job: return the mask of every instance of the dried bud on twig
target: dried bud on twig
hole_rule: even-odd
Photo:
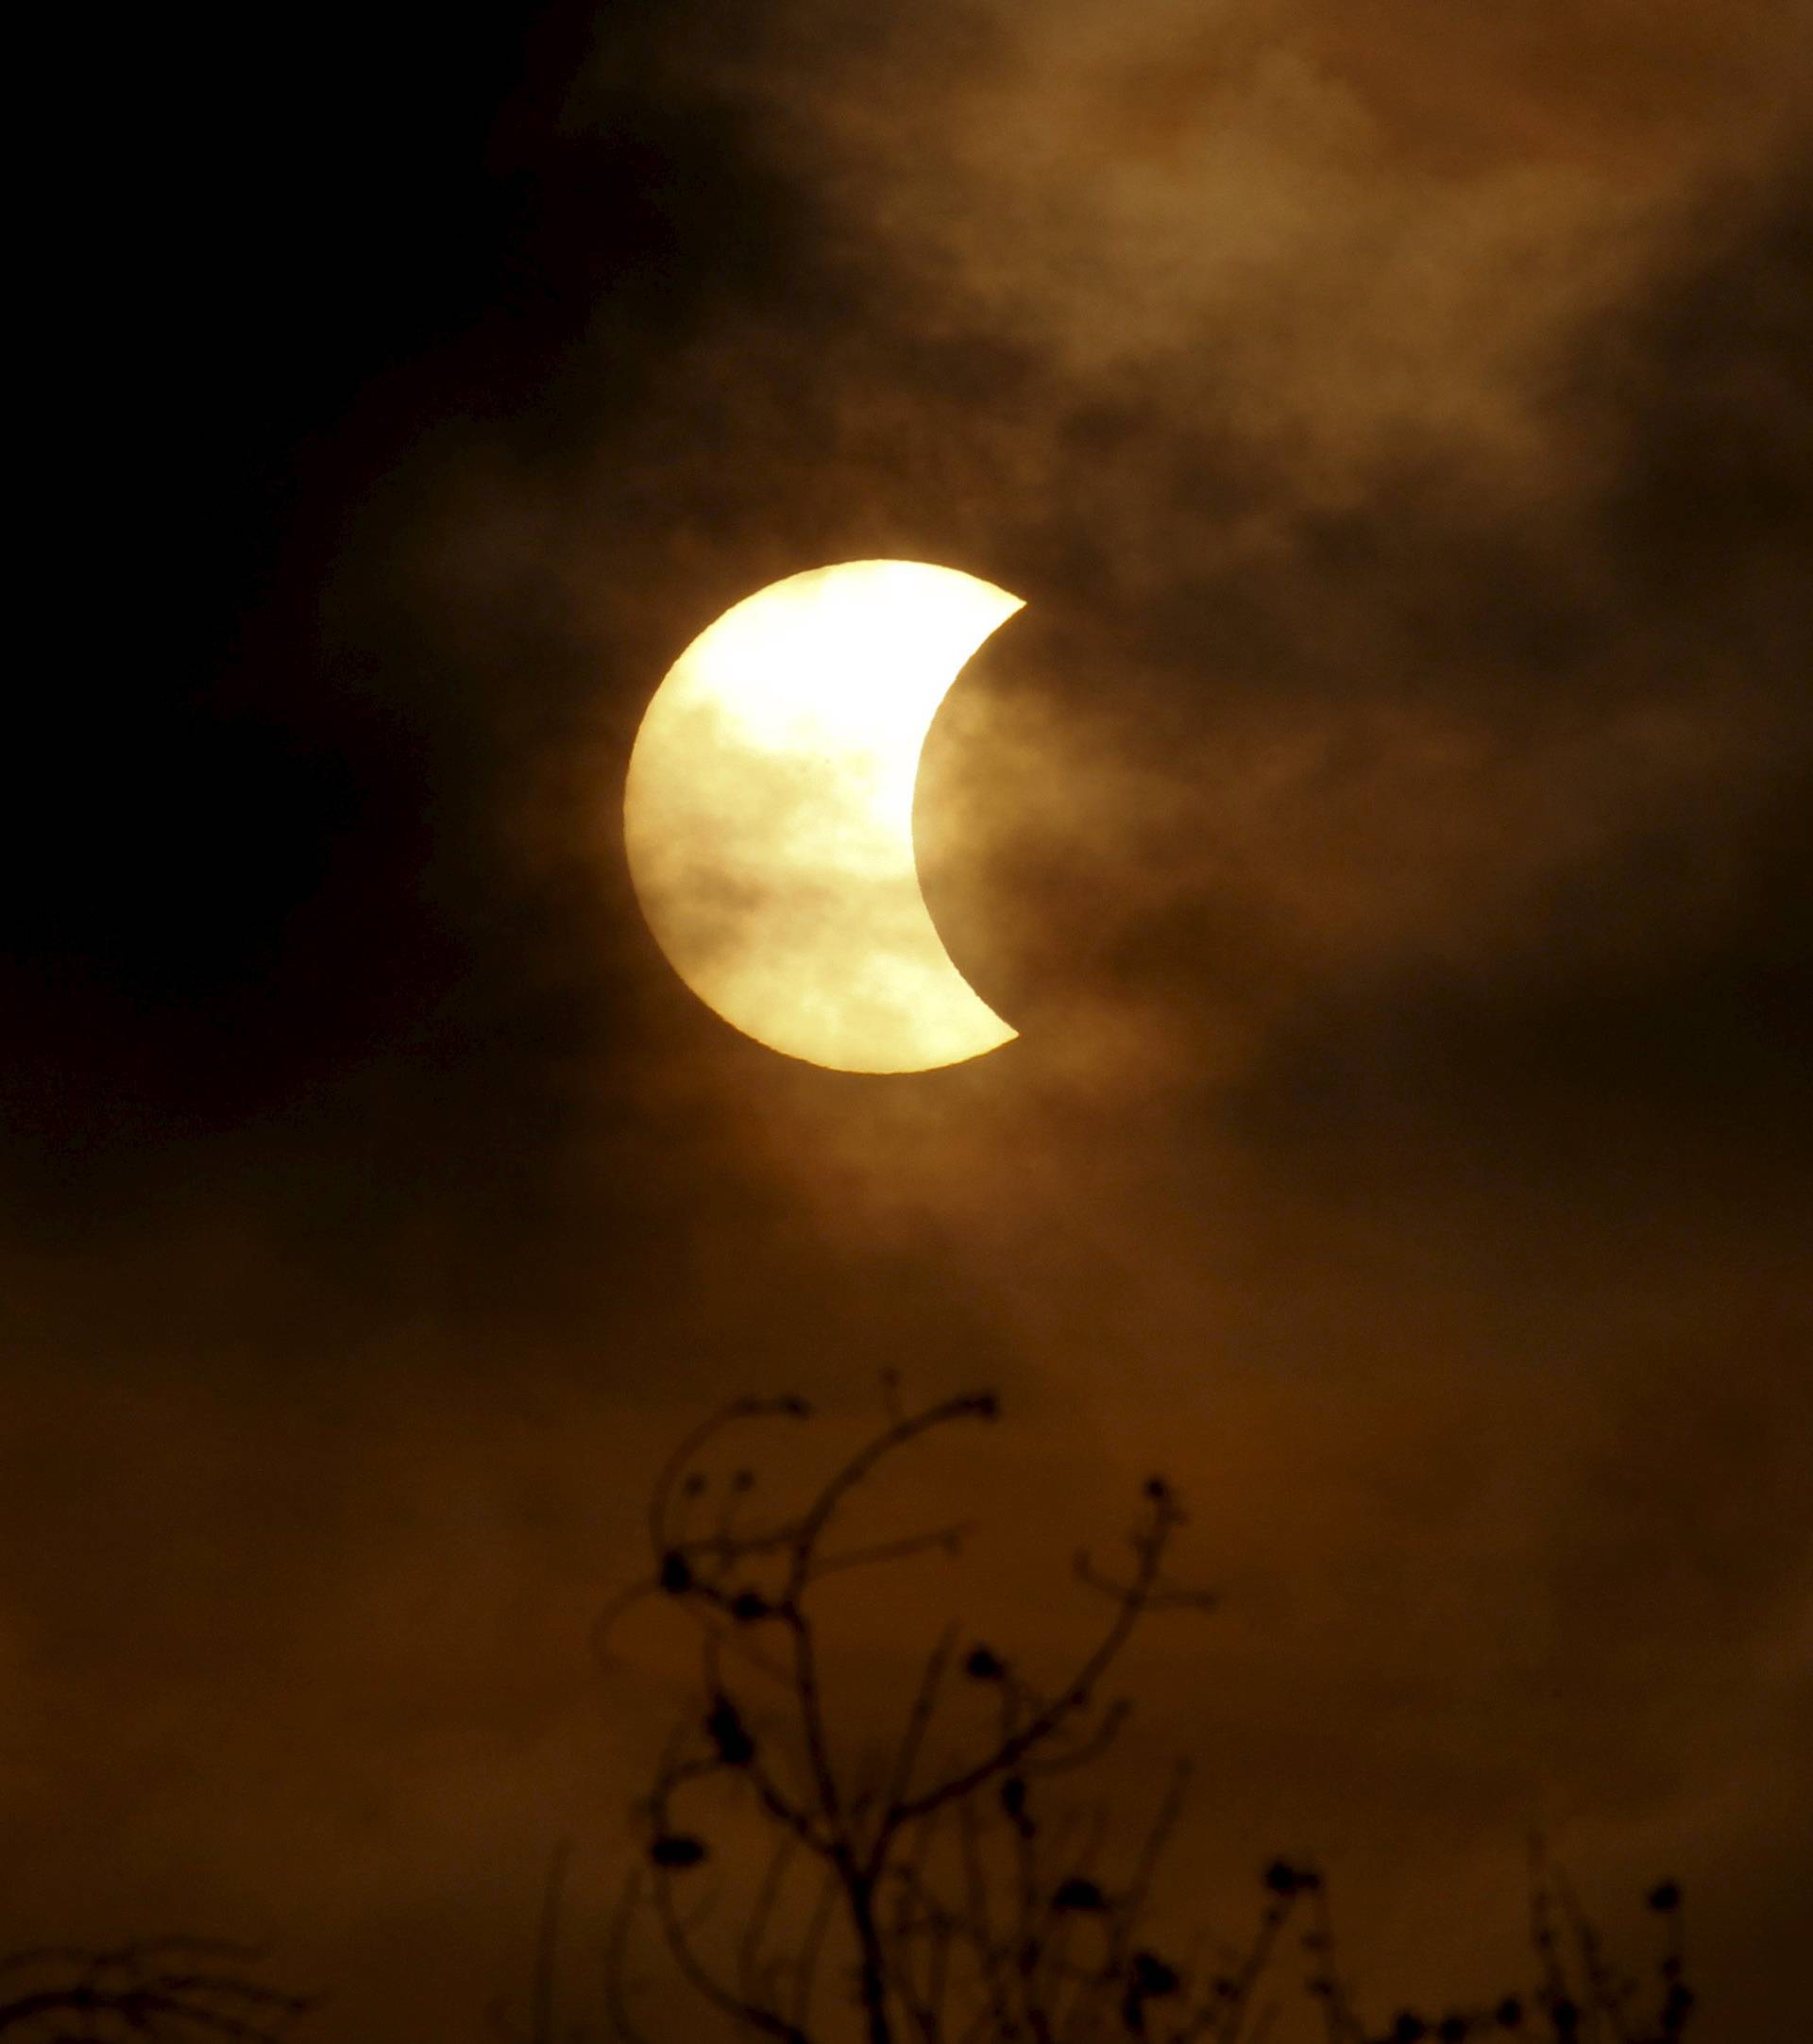
[[[687,1869],[702,1864],[707,1856],[707,1850],[703,1841],[689,1834],[665,1834],[655,1838],[649,1848],[649,1858],[655,1867],[672,1870]]]
[[[1085,1913],[1103,1913],[1108,1907],[1107,1899],[1098,1884],[1091,1879],[1074,1876],[1062,1881],[1052,1898],[1052,1906],[1056,1911]]]
[[[729,1698],[720,1694],[715,1698],[706,1721],[706,1729],[716,1747],[719,1758],[727,1765],[734,1767],[747,1766],[754,1760],[756,1748],[736,1706]]]

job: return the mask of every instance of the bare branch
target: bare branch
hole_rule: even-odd
[[[910,1787],[911,1779],[936,1710],[939,1695],[955,1651],[958,1629],[948,1626],[927,1657],[909,1713],[886,1793],[884,1810],[890,1815],[901,1805]],[[871,1873],[878,1873],[890,1833],[886,1815],[871,1855]]]
[[[688,1928],[674,1906],[671,1880],[665,1869],[657,1867],[652,1885],[655,1912],[669,1951],[686,1984],[726,2017],[747,2028],[788,2044],[808,2044],[802,2032],[788,2019],[761,2003],[747,2000],[717,1980],[695,1950]]]
[[[927,1552],[940,1551],[953,1555],[960,1552],[963,1542],[976,1530],[974,1521],[963,1521],[919,1534],[817,1559],[813,1563],[812,1579],[815,1582],[832,1574],[909,1559]]]
[[[998,1416],[998,1403],[991,1394],[973,1394],[955,1398],[898,1421],[857,1452],[828,1480],[804,1517],[794,1543],[792,1564],[785,1594],[788,1601],[795,1600],[806,1588],[815,1564],[817,1544],[846,1497],[882,1461],[916,1439],[939,1427],[966,1419],[991,1420]]]
[[[645,2036],[637,2029],[630,2013],[627,1972],[628,1940],[641,1900],[642,1876],[635,1870],[627,1878],[613,1917],[607,1942],[604,1972],[606,2014],[618,2044],[649,2044]]]
[[[782,1835],[770,1858],[760,1889],[751,1909],[738,1950],[738,1977],[744,1999],[752,2002],[761,1998],[761,1951],[798,1842],[790,1833]]]
[[[657,1475],[651,1496],[649,1526],[652,1547],[658,1557],[669,1547],[673,1493],[704,1445],[728,1427],[746,1419],[772,1416],[805,1419],[810,1416],[810,1409],[804,1401],[794,1397],[737,1399],[711,1415],[683,1439]]]
[[[80,2036],[96,2040],[129,2036],[178,2044],[203,2037],[222,2037],[233,2044],[279,2044],[293,2023],[315,2005],[314,2000],[267,1986],[243,1971],[261,1955],[243,1947],[195,1938],[172,1937],[98,1951],[47,1949],[12,1955],[3,1969],[15,1974],[46,1969],[65,1975],[0,2002],[0,2032],[36,2030],[59,2019],[80,2024]]]
[[[817,1970],[823,1946],[840,1893],[840,1886],[836,1870],[827,1867],[801,1943],[794,1972],[790,2018],[796,2028],[803,2029],[809,2019]]]
[[[853,1743],[834,1721],[825,1681],[837,1635],[812,1596],[833,1574],[960,1549],[969,1522],[828,1549],[828,1538],[870,1477],[894,1453],[944,1426],[996,1416],[991,1396],[963,1396],[908,1413],[884,1379],[885,1421],[790,1514],[744,1529],[739,1506],[757,1479],[740,1471],[720,1495],[694,1465],[721,1427],[747,1416],[804,1413],[797,1401],[739,1401],[696,1430],[662,1471],[649,1520],[655,1573],[630,1596],[665,1595],[698,1625],[706,1703],[654,1771],[652,1903],[670,1962],[701,2001],[740,2032],[803,2044],[825,1964],[851,1984],[869,2044],[1259,2044],[1279,2011],[1259,1998],[1295,1922],[1328,2044],[1382,2044],[1361,2022],[1339,1964],[1328,1895],[1316,1869],[1279,1859],[1263,1871],[1264,1897],[1251,1938],[1205,1978],[1199,1941],[1184,1964],[1156,1946],[1148,1924],[1162,1864],[1184,1810],[1188,1770],[1179,1765],[1118,1884],[1108,1879],[1109,1823],[1103,1805],[1047,1813],[1048,1783],[1103,1759],[1127,1722],[1129,1703],[1102,1698],[1107,1677],[1144,1618],[1164,1611],[1213,1609],[1213,1596],[1169,1580],[1166,1562],[1185,1514],[1168,1483],[1152,1478],[1128,1539],[1131,1564],[1105,1570],[1079,1553],[1075,1575],[1108,1609],[1054,1688],[977,1643],[961,1663],[964,1675],[993,1693],[976,1733],[929,1768],[925,1757],[948,1700],[959,1633],[947,1626],[925,1653],[893,1744]],[[1665,1882],[1650,1905],[1669,1919],[1656,2025],[1638,2025],[1635,1989],[1616,1976],[1570,1887],[1546,1868],[1537,1848],[1532,1873],[1532,1932],[1543,1980],[1533,2006],[1516,1996],[1429,2019],[1406,2009],[1387,2031],[1390,2039],[1484,2039],[1543,2015],[1557,2044],[1678,2044],[1693,2002],[1684,1984],[1677,1889]],[[674,1822],[676,1806],[697,1783],[743,1782],[776,1841],[738,1925],[727,1925],[729,1964],[707,1954],[675,1907],[675,1881],[707,1856],[707,1841]],[[640,2044],[627,2011],[623,1962],[634,1892],[612,1927],[610,2008],[618,2044]],[[803,1849],[819,1884],[788,1951],[788,1877]],[[763,1718],[747,1717],[737,1690],[763,1680]]]
[[[1113,1616],[1104,1635],[1059,1694],[979,1760],[919,1796],[904,1798],[890,1816],[895,1827],[948,1801],[967,1796],[991,1779],[1010,1769],[1025,1753],[1044,1740],[1086,1702],[1132,1633],[1145,1609],[1176,1516],[1167,1494],[1153,1495],[1149,1524],[1135,1539],[1139,1565],[1135,1578],[1118,1596]]]

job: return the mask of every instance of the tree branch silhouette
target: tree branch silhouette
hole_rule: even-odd
[[[39,2044],[109,2044],[129,2038],[151,2044],[202,2044],[205,2039],[227,2040],[227,2044],[280,2044],[294,2022],[315,2005],[313,1999],[279,1990],[255,1980],[247,1969],[262,1957],[259,1952],[218,1941],[172,1936],[100,1950],[48,1948],[19,1951],[0,1961],[0,2034]]]
[[[1274,2029],[1285,1995],[1307,1994],[1331,2044],[1452,2044],[1491,2035],[1568,2044],[1674,2044],[1689,2021],[1677,1887],[1665,1882],[1649,1899],[1668,1929],[1652,1995],[1616,1972],[1566,1880],[1537,1851],[1531,1867],[1535,1987],[1429,2017],[1406,2007],[1382,2027],[1362,2019],[1339,1963],[1330,1894],[1318,1869],[1279,1858],[1262,1869],[1258,1917],[1245,1943],[1209,1962],[1174,1955],[1152,1934],[1162,1859],[1185,1815],[1189,1770],[1180,1765],[1116,1882],[1115,1811],[1100,1797],[1086,1808],[1048,1806],[1058,1779],[1083,1777],[1113,1749],[1133,1707],[1102,1692],[1136,1632],[1159,1613],[1212,1610],[1214,1599],[1167,1575],[1184,1511],[1161,1476],[1142,1486],[1122,1573],[1076,1556],[1074,1581],[1104,1608],[1093,1635],[1057,1681],[1039,1683],[992,1646],[945,1625],[924,1650],[894,1733],[856,1754],[832,1720],[825,1677],[828,1644],[813,1598],[827,1578],[963,1552],[969,1522],[839,1546],[831,1541],[884,1465],[938,1434],[999,1418],[995,1395],[975,1392],[908,1411],[887,1379],[884,1421],[792,1511],[760,1514],[761,1481],[747,1464],[715,1480],[702,1461],[744,1427],[814,1417],[800,1398],[738,1399],[693,1428],[656,1476],[648,1514],[652,1566],[600,1618],[602,1650],[633,1607],[658,1598],[697,1627],[700,1701],[669,1741],[639,1806],[643,1865],[625,1884],[606,1948],[606,2009],[618,2044],[649,2044],[630,1971],[638,1925],[648,1925],[682,1985],[734,2034],[816,2044],[856,2034],[869,2044],[1257,2044]],[[754,1893],[736,1917],[707,1869],[716,1854],[695,1799],[708,1788],[732,1790],[772,1836]],[[1302,1957],[1302,1976],[1284,1979],[1285,1952]]]
[[[826,1707],[822,1638],[812,1594],[830,1576],[962,1551],[968,1524],[839,1546],[830,1537],[882,1465],[940,1430],[998,1418],[992,1394],[969,1394],[907,1412],[891,1387],[886,1422],[834,1468],[796,1512],[742,1525],[724,1508],[705,1529],[703,1453],[742,1423],[811,1417],[800,1399],[737,1400],[692,1430],[656,1477],[649,1512],[652,1569],[605,1613],[602,1644],[633,1604],[658,1596],[679,1606],[699,1627],[703,1717],[689,1721],[662,1760],[644,1801],[647,1909],[681,1978],[735,2028],[812,2044],[819,1951],[829,1941],[843,1947],[861,2030],[871,2044],[936,2043],[998,2029],[1049,2042],[1090,2035],[1090,2007],[1143,2008],[1176,1992],[1174,1968],[1135,1944],[1158,1854],[1178,1816],[1174,1796],[1143,1850],[1133,1881],[1111,1908],[1075,1867],[1049,1867],[1033,1800],[1044,1778],[1086,1768],[1108,1752],[1128,1718],[1126,1699],[1102,1700],[1103,1684],[1144,1619],[1160,1609],[1206,1609],[1210,1599],[1168,1581],[1164,1563],[1184,1515],[1169,1485],[1154,1477],[1141,1493],[1125,1580],[1077,1556],[1076,1581],[1107,1608],[1093,1638],[1058,1682],[1040,1686],[982,1642],[963,1652],[957,1629],[948,1626],[927,1649],[897,1732],[858,1769],[841,1758]],[[710,1851],[680,1807],[704,1782],[739,1782],[761,1816],[787,1834],[792,1850],[771,1861],[738,1939],[735,1981],[713,1968],[673,1897]],[[968,1737],[934,1767],[928,1758],[957,1681],[992,1696],[993,1731]],[[788,1889],[803,1872],[819,1882],[792,1971],[762,1959]],[[620,1965],[610,1994],[618,2036],[635,2036]],[[1099,1951],[1072,1956],[1077,1924],[1100,1913]],[[746,1507],[757,1481],[746,1468],[729,1478],[728,1495]],[[755,1732],[776,1700],[784,1707],[782,1726]],[[628,1953],[629,1900],[613,1950]]]

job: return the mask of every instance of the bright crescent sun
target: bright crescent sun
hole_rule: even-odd
[[[946,954],[920,889],[913,842],[913,799],[922,748],[939,706],[971,655],[1023,602],[987,581],[949,568],[901,561],[859,561],[795,574],[737,603],[690,644],[664,679],[641,722],[629,767],[623,819],[630,875],[657,943],[688,988],[728,1022],[771,1049],[829,1068],[864,1073],[921,1072],[975,1057],[1016,1035],[973,990]]]

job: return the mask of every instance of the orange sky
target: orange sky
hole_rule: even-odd
[[[1036,1587],[1159,1466],[1193,1505],[1189,1556],[1223,1610],[1146,1648],[1140,1763],[1193,1750],[1205,1785],[1177,1879],[1218,1909],[1279,1850],[1326,1862],[1377,2008],[1516,1966],[1524,1831],[1540,1820],[1634,1951],[1648,1881],[1684,1879],[1709,2040],[1787,2038],[1812,1824],[1806,1210],[1813,144],[1807,15],[1796,5],[1483,8],[1398,0],[1194,5],[675,6],[504,15],[442,55],[330,20],[306,52],[236,51],[273,95],[258,119],[172,72],[159,122],[122,100],[71,359],[73,543],[110,577],[15,751],[26,776],[1,977],[0,1946],[197,1928],[269,1942],[284,1976],[332,1989],[322,2044],[442,2044],[524,1976],[546,1851],[570,1834],[585,1936],[623,1859],[625,1808],[679,1694],[658,1641],[601,1670],[590,1622],[632,1572],[651,1461],[703,1411],[740,1392],[810,1394],[833,1444],[874,1413],[884,1366],[923,1397],[996,1386],[1006,1423],[928,1476],[930,1507],[982,1499],[991,1529],[963,1588],[920,1578],[861,1624],[875,1691],[950,1598],[1053,1654],[1071,1620]],[[636,915],[616,830],[629,740],[665,667],[723,606],[783,573],[878,554],[960,566],[1025,598],[940,713],[919,786],[922,880],[953,955],[1021,1039],[974,1066],[876,1081],[787,1062],[722,1027],[671,976]],[[146,319],[121,373],[116,293]]]

